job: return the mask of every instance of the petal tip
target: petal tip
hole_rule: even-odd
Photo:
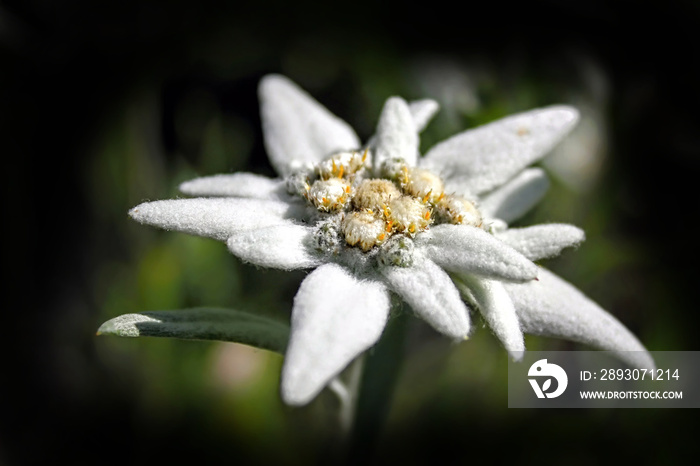
[[[641,369],[656,370],[656,365],[654,360],[650,353],[642,348],[641,350],[622,351],[617,353],[617,357],[632,367]]]
[[[513,350],[509,351],[509,354],[511,358],[514,362],[519,362],[523,359],[525,351],[524,349],[520,350]]]
[[[574,226],[572,226],[571,235],[572,233],[572,240],[576,243],[573,245],[577,246],[584,242],[586,239],[586,235],[584,230],[578,227]]]
[[[274,91],[275,88],[288,87],[294,86],[293,82],[290,79],[283,75],[274,73],[266,75],[260,80],[258,88],[260,92]]]
[[[524,278],[523,282],[539,281],[540,270],[540,266],[533,262],[526,259],[530,262],[527,266],[523,272],[523,278]]]
[[[467,310],[462,314],[453,315],[451,321],[440,326],[435,326],[438,331],[452,340],[456,343],[460,343],[469,340],[473,330]]]
[[[312,397],[303,397],[299,395],[288,390],[283,389],[281,392],[281,396],[284,403],[290,406],[294,406],[299,407],[303,406],[309,403]]]
[[[442,329],[442,333],[452,339],[455,343],[459,343],[470,340],[471,336],[472,330],[468,322],[465,327],[460,326],[460,328]]]
[[[138,222],[143,224],[148,223],[154,219],[154,216],[157,216],[159,211],[159,206],[162,205],[163,201],[151,201],[147,202],[144,202],[134,207],[128,211],[128,215],[134,220]]]
[[[426,112],[432,114],[436,114],[439,110],[439,104],[436,100],[430,99],[424,99],[420,101],[423,106],[424,106]]]
[[[192,195],[197,186],[197,184],[196,180],[190,180],[183,182],[178,186],[178,190],[182,193],[188,195]]]
[[[385,106],[404,106],[408,109],[408,104],[402,97],[398,96],[391,96],[385,101]]]
[[[146,214],[148,209],[146,207],[148,203],[142,203],[132,208],[128,211],[128,215],[133,219],[137,221],[142,222]]]
[[[310,388],[308,383],[303,383],[305,379],[301,377],[292,377],[283,370],[280,391],[281,397],[284,403],[290,406],[303,406],[307,404],[316,397],[323,387],[316,389]]]
[[[548,108],[553,112],[553,116],[555,116],[557,120],[561,122],[562,126],[571,128],[577,124],[580,118],[580,113],[577,108],[567,105],[556,105]]]

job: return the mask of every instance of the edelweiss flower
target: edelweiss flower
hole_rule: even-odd
[[[653,362],[637,339],[618,321],[570,285],[531,261],[557,255],[562,249],[582,242],[584,233],[571,225],[552,224],[509,230],[506,223],[526,212],[542,195],[548,183],[541,169],[525,169],[549,151],[575,124],[578,112],[562,105],[526,112],[457,135],[433,147],[424,157],[419,157],[418,134],[438,109],[431,99],[408,103],[398,97],[389,98],[383,109],[375,136],[363,147],[353,130],[285,77],[274,75],[263,78],[259,88],[265,142],[270,160],[281,178],[271,179],[247,172],[200,178],[181,184],[180,191],[198,198],[145,202],[129,212],[139,222],[225,241],[232,254],[253,265],[283,269],[314,269],[301,284],[293,304],[290,339],[282,371],[281,392],[286,403],[300,405],[309,402],[356,357],[378,342],[390,314],[390,293],[395,293],[436,330],[458,341],[470,334],[470,309],[478,310],[515,360],[521,358],[524,349],[523,332],[561,337],[614,351],[635,366],[653,367]]]

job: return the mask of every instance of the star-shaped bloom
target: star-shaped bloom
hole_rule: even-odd
[[[633,366],[653,367],[653,362],[638,340],[621,323],[565,281],[532,262],[557,255],[564,248],[578,245],[585,238],[582,230],[570,225],[550,224],[508,230],[507,225],[534,205],[548,187],[543,170],[527,167],[545,155],[577,123],[577,110],[566,106],[554,106],[518,114],[457,135],[437,145],[420,157],[418,135],[438,109],[436,101],[424,100],[409,103],[395,96],[386,101],[374,136],[363,146],[353,129],[284,76],[269,75],[258,86],[265,143],[271,164],[280,176],[274,180],[248,172],[198,178],[180,185],[182,193],[199,197],[142,203],[129,212],[138,222],[224,241],[234,255],[253,265],[287,270],[313,269],[302,282],[293,302],[290,338],[282,371],[281,392],[285,402],[299,406],[310,401],[356,357],[374,345],[382,334],[390,313],[391,293],[399,297],[437,331],[459,342],[471,332],[470,311],[478,311],[515,360],[525,351],[523,333],[561,337],[615,352]]]

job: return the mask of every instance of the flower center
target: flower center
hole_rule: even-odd
[[[370,154],[368,149],[363,152],[343,152],[332,155],[318,164],[301,169],[291,174],[286,180],[288,191],[303,198],[318,211],[319,217],[316,244],[319,249],[333,251],[343,244],[368,252],[383,245],[387,251],[385,262],[405,265],[412,250],[408,245],[415,236],[428,229],[431,224],[450,223],[482,227],[482,217],[474,203],[460,196],[446,193],[444,183],[439,176],[427,170],[408,166],[403,159],[394,158],[386,161],[379,167],[372,167]]]

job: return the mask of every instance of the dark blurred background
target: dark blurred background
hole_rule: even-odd
[[[10,298],[3,307],[5,359],[0,464],[44,464],[64,461],[139,464],[165,461],[301,464],[321,462],[328,449],[333,397],[325,393],[307,409],[285,408],[277,395],[281,356],[232,344],[95,337],[101,322],[123,313],[197,306],[246,307],[285,317],[302,275],[261,270],[242,264],[217,242],[138,226],[125,212],[140,201],[176,197],[178,183],[196,176],[237,171],[274,175],[264,153],[255,86],[269,72],[285,73],[366,138],[373,132],[384,99],[392,95],[439,100],[443,109],[422,136],[422,151],[455,132],[519,111],[554,103],[574,104],[583,112],[580,126],[544,163],[553,181],[548,197],[521,222],[571,222],[587,230],[588,241],[547,264],[623,321],[651,351],[697,350],[698,311],[694,301],[698,276],[696,192],[700,162],[698,40],[700,4],[677,0],[649,4],[629,1],[544,1],[409,5],[290,2],[25,1],[0,3],[0,145],[6,165],[3,188],[3,266]],[[372,462],[447,460],[452,464],[464,464],[475,456],[590,465],[606,453],[639,463],[673,462],[691,447],[698,419],[692,410],[508,411],[505,352],[485,327],[472,340],[455,347],[415,321],[392,408]],[[571,343],[528,337],[530,349],[584,349]]]

